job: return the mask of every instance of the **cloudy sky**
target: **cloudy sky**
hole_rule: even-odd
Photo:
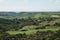
[[[0,0],[0,11],[60,11],[60,0]]]

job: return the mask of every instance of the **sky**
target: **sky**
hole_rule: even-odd
[[[0,11],[60,11],[60,0],[0,0]]]

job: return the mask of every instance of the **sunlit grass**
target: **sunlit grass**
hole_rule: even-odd
[[[45,29],[40,29],[36,30],[34,29],[26,31],[19,31],[21,30],[15,31],[8,31],[6,32],[12,35],[18,34],[22,34],[26,33],[28,35],[36,33],[38,31],[46,31],[50,30],[51,31],[55,31],[60,30],[60,27],[48,27]]]

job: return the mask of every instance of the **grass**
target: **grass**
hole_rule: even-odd
[[[55,31],[60,30],[60,26],[46,26],[46,28],[44,29],[36,29],[38,30],[34,29],[41,26],[41,25],[36,26],[32,25],[28,26],[24,26],[21,30],[20,28],[18,31],[7,31],[7,33],[13,35],[18,34],[22,34],[26,33],[28,35],[36,33],[38,31],[46,31],[50,30],[51,31]],[[56,22],[60,22],[59,20],[60,20],[60,19],[58,19],[54,21],[51,21],[49,24],[54,24]],[[43,25],[44,25],[48,24],[46,21],[44,22],[40,23]],[[22,30],[28,30],[26,31],[20,31]]]
[[[17,31],[7,31],[7,33],[11,34],[11,35],[15,35],[15,34],[23,34],[26,33],[28,35],[36,33],[37,31],[47,31],[50,30],[50,31],[57,31],[57,30],[60,30],[60,27],[57,26],[48,26],[45,29],[38,29],[37,30],[35,28],[40,26],[33,26],[32,24],[31,26],[26,26],[21,29]],[[36,14],[36,15],[33,15],[34,18],[39,18],[39,17],[46,17],[50,15],[44,15],[44,14]],[[0,16],[0,18],[10,18],[10,19],[13,19],[13,18],[21,18],[20,16],[17,16],[17,17],[5,17],[5,16],[3,17],[3,16]],[[56,23],[55,22],[60,22],[60,19],[53,21],[50,22],[50,24]],[[27,16],[27,14],[24,14],[22,17],[22,18],[26,18],[31,15],[29,15]],[[49,24],[46,21],[41,23],[43,25]],[[27,31],[21,31],[21,30],[27,30]],[[32,17],[32,16],[31,16]],[[41,25],[40,25],[41,26]]]
[[[45,17],[48,15],[40,14],[36,14],[34,17],[34,18]]]
[[[36,33],[38,31],[46,31],[50,30],[51,31],[55,31],[60,30],[60,27],[56,27],[52,26],[51,27],[47,27],[44,29],[40,29],[34,30],[36,29],[25,31],[19,31],[21,30],[15,31],[8,31],[6,32],[12,35],[18,34],[22,34],[26,33],[28,35]]]
[[[36,28],[37,26],[32,25],[30,26],[25,26],[21,29],[19,30],[32,30]]]

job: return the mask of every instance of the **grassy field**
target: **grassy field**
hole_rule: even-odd
[[[3,13],[4,14],[0,15],[0,40],[60,40],[60,12],[22,12],[15,14],[16,13],[11,13],[10,15],[9,11],[7,14],[9,13],[9,15],[7,15]]]
[[[20,31],[22,30],[14,31],[8,31],[6,32],[12,35],[19,34],[19,33],[23,34],[26,33],[28,35],[36,33],[38,31],[56,31],[60,30],[60,27],[56,26],[52,26],[48,27],[48,26],[44,29],[39,29],[35,30],[32,28],[27,28],[28,31]],[[31,30],[28,30],[29,29]]]
[[[17,34],[21,33],[32,34],[36,33],[36,31],[49,31],[47,30],[55,31],[60,29],[60,27],[56,26],[58,27],[53,26],[47,27],[44,29],[40,29],[36,30],[34,29],[42,25],[51,24],[51,25],[55,23],[56,22],[60,22],[60,19],[58,19],[53,21],[52,21],[48,23],[47,21],[40,23],[41,25],[36,26],[32,25],[28,26],[24,26],[23,28],[18,30],[19,31],[7,31],[7,33],[12,34]],[[58,12],[59,13],[55,12],[37,12],[33,13],[35,12],[29,13],[31,12],[24,12],[26,13],[23,12],[18,14],[16,15],[18,16],[0,16],[0,18],[12,19],[16,18],[19,19],[23,18],[27,19],[29,17],[38,19],[40,17],[52,17],[59,18],[60,17],[60,13]],[[26,31],[20,31],[22,30],[28,30]]]
[[[38,31],[48,31],[48,30],[52,31],[56,31],[60,30],[60,26],[47,26],[43,29],[34,29],[40,27],[43,25],[44,26],[48,24],[52,25],[57,22],[59,23],[60,21],[60,19],[55,19],[57,20],[50,21],[49,23],[46,21],[45,21],[41,23],[39,24],[41,25],[34,26],[36,25],[25,26],[21,29],[20,29],[17,31],[8,31],[6,32],[12,35],[19,34],[19,33],[23,34],[26,33],[28,35],[36,33]],[[28,30],[26,31],[20,31],[22,30]]]

